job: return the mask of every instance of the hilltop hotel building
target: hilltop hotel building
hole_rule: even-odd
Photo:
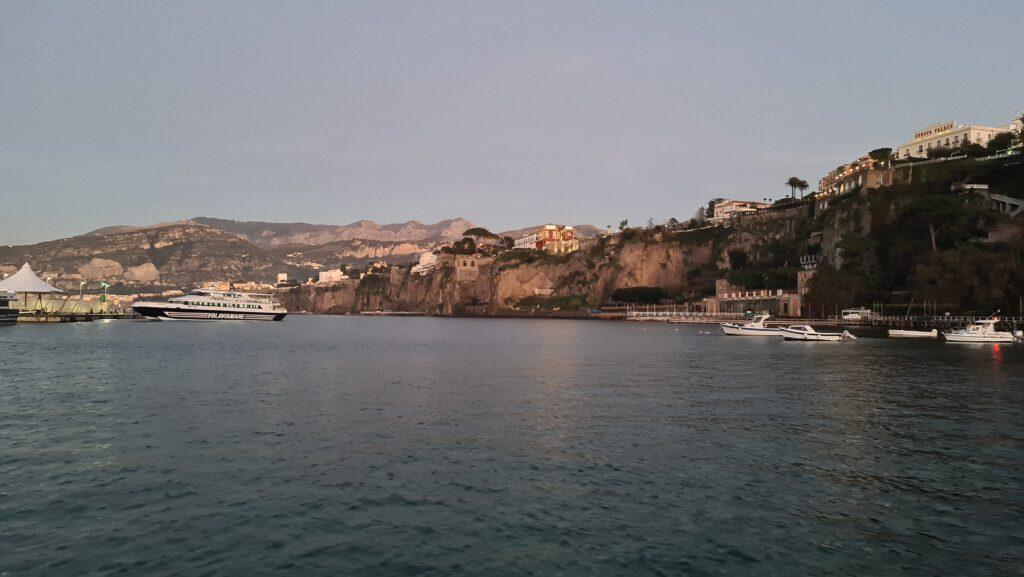
[[[920,158],[927,158],[929,149],[941,147],[950,148],[956,148],[965,143],[976,143],[984,146],[997,133],[1010,131],[1015,132],[1020,129],[1020,121],[1016,120],[1010,124],[1000,127],[993,127],[965,125],[950,121],[931,125],[915,133],[913,141],[900,145],[894,152],[895,159]]]

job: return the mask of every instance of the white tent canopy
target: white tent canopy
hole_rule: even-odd
[[[18,293],[60,293],[64,292],[47,283],[38,277],[31,268],[27,262],[18,272],[3,280],[0,280],[0,291],[8,291]]]

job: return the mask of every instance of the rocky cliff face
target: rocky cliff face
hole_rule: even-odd
[[[357,240],[348,240],[314,246],[292,245],[268,249],[269,253],[283,261],[300,267],[309,266],[304,263],[315,263],[326,269],[337,268],[344,265],[363,264],[369,261],[382,260],[392,264],[412,262],[418,259],[421,254],[436,250],[441,243],[429,242],[392,242]]]
[[[392,268],[388,275],[350,281],[327,287],[306,286],[278,291],[282,302],[298,311],[317,313],[345,313],[380,310],[411,311],[442,315],[461,314],[471,310],[475,313],[492,314],[517,307],[524,299],[574,297],[593,307],[606,302],[614,289],[637,286],[661,286],[672,292],[695,291],[700,271],[713,270],[731,241],[728,229],[707,229],[698,231],[664,234],[623,235],[591,241],[582,250],[567,255],[555,256],[532,252],[510,252],[492,262],[484,262],[472,277],[461,279],[450,256],[433,274],[413,275],[408,268]]]

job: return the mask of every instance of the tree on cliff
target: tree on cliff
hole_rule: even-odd
[[[452,245],[453,252],[456,254],[474,254],[476,251],[476,242],[470,237],[465,237],[459,241],[455,241]]]
[[[794,176],[788,179],[785,184],[791,188],[791,197],[796,199],[796,191],[799,190],[802,192],[808,188],[809,188],[809,184],[806,181]]]
[[[498,235],[491,232],[487,229],[482,227],[475,227],[465,231],[463,234],[464,237],[484,238],[491,239],[499,239]]]
[[[842,309],[859,304],[865,291],[864,280],[862,276],[853,272],[837,270],[829,265],[825,264],[819,266],[809,282],[808,289],[806,310],[808,315],[814,317],[836,314]]]
[[[1007,131],[1005,132],[1001,132],[993,136],[988,142],[986,148],[990,154],[994,154],[1001,150],[1005,149],[1011,146],[1017,136],[1012,132]]]
[[[932,148],[928,149],[927,153],[928,159],[943,158],[947,158],[953,155],[955,151],[953,148],[941,146],[939,146]]]
[[[618,230],[623,231],[627,228],[628,224],[628,219],[623,219],[619,224]]]
[[[994,253],[969,245],[957,249],[929,255],[916,266],[911,279],[916,295],[954,310],[970,310],[977,313],[986,314],[1006,304],[1019,302],[1020,292],[1018,288],[1023,280],[1019,261],[1015,262],[1008,253]]]
[[[632,287],[615,289],[612,293],[611,298],[614,302],[637,304],[656,304],[667,297],[666,291],[660,287],[639,286],[637,287]]]
[[[977,198],[950,194],[924,195],[911,202],[902,214],[902,221],[913,227],[927,230],[932,253],[938,252],[941,240],[948,247],[952,247],[982,233],[978,226],[980,221],[986,218],[988,212],[978,203]]]
[[[741,248],[736,248],[728,251],[727,253],[730,266],[733,269],[741,269],[747,266],[749,262],[749,258],[747,252]]]
[[[892,149],[887,147],[879,148],[870,151],[868,154],[869,157],[876,161],[886,161],[890,158],[892,153]]]
[[[977,158],[988,155],[985,147],[978,143],[972,143],[966,140],[965,139],[957,150],[958,153],[963,154],[971,158]]]

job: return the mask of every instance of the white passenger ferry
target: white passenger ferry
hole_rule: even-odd
[[[141,301],[132,304],[133,311],[143,316],[161,320],[214,320],[281,321],[288,313],[272,295],[245,293],[204,289],[195,290],[184,296],[171,298],[165,302]]]

